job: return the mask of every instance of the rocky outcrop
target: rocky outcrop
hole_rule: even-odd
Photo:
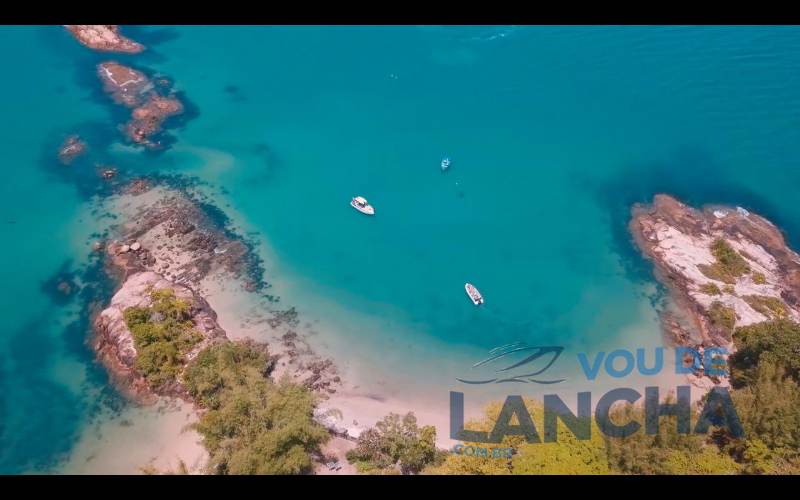
[[[132,119],[125,127],[126,135],[134,142],[151,148],[158,147],[158,144],[150,141],[150,137],[159,132],[164,121],[171,116],[177,115],[183,112],[183,105],[177,98],[170,96],[164,97],[153,94],[147,100],[144,104],[134,109],[132,113]]]
[[[131,109],[131,120],[123,127],[128,138],[135,143],[153,149],[161,147],[160,142],[151,138],[161,131],[163,123],[167,118],[180,114],[184,111],[183,103],[169,90],[169,81],[165,79],[158,79],[155,84],[142,72],[115,62],[111,61],[98,64],[98,74],[103,84],[104,89],[116,103]]]
[[[671,291],[672,305],[661,313],[662,328],[668,341],[677,345],[693,347],[701,354],[707,347],[724,347],[730,355],[734,352],[733,335],[735,328],[778,318],[800,320],[800,256],[788,247],[781,231],[768,220],[741,207],[709,206],[699,209],[691,208],[669,195],[656,195],[651,206],[638,205],[633,208],[630,229],[638,248],[654,263],[656,278]],[[699,366],[687,379],[704,394],[712,387],[729,385],[726,377],[708,377]],[[683,360],[686,366],[693,364],[692,355]]]
[[[651,206],[634,206],[630,229],[639,248],[655,265],[657,278],[668,287],[678,308],[664,318],[667,331],[676,343],[703,345],[730,345],[732,329],[778,317],[800,320],[800,256],[788,247],[780,230],[769,221],[740,207],[708,206],[701,210],[690,207],[667,195],[657,195]]]
[[[187,357],[214,341],[224,341],[227,337],[217,323],[217,316],[203,297],[207,284],[223,278],[230,283],[237,283],[246,290],[257,280],[251,266],[255,263],[247,245],[227,231],[204,211],[199,203],[183,192],[134,180],[137,187],[122,189],[124,202],[118,202],[111,210],[124,215],[122,222],[111,229],[117,238],[94,245],[95,251],[104,251],[108,271],[121,285],[108,307],[99,314],[95,322],[95,347],[101,360],[109,368],[113,378],[126,394],[139,401],[149,402],[158,394],[187,397],[179,381],[154,393],[135,369],[136,351],[131,334],[124,322],[123,313],[127,307],[151,305],[150,289],[172,288],[176,296],[192,303],[192,321],[204,339]],[[286,329],[286,333],[269,346],[271,357],[269,371],[276,381],[288,375],[291,379],[315,392],[323,399],[334,393],[342,382],[333,362],[314,353],[307,341],[292,330],[299,323],[297,310],[290,308],[284,311],[272,311],[270,317],[241,318],[240,324],[263,324],[275,333]],[[231,332],[231,339],[242,339],[236,332]]]
[[[96,317],[94,343],[99,358],[109,370],[113,379],[123,392],[134,400],[144,403],[152,402],[158,394],[187,398],[179,377],[175,383],[154,391],[135,367],[137,353],[132,335],[123,318],[124,309],[136,306],[147,307],[152,304],[150,291],[171,288],[177,298],[186,299],[191,305],[191,320],[196,330],[202,334],[203,340],[187,354],[187,361],[211,342],[226,340],[226,334],[217,323],[217,315],[198,291],[202,279],[210,272],[220,270],[241,273],[245,264],[240,260],[246,256],[247,248],[242,242],[228,238],[223,231],[216,227],[192,200],[179,192],[157,188],[146,183],[133,190],[142,201],[134,210],[132,216],[113,230],[120,237],[96,248],[105,251],[107,270],[121,285],[108,306]],[[151,197],[146,199],[140,195],[150,192]]]
[[[69,31],[81,44],[92,49],[100,51],[128,53],[141,53],[145,48],[143,45],[128,38],[122,35],[117,25],[65,25]]]
[[[122,280],[137,272],[151,270],[176,283],[198,289],[202,280],[207,276],[218,271],[229,272],[233,278],[243,278],[247,276],[250,254],[247,245],[239,239],[232,238],[204,213],[195,202],[180,192],[147,186],[141,186],[133,192],[140,196],[146,194],[135,208],[136,214],[114,228],[120,239],[108,244],[109,257],[113,263],[114,270]]]
[[[109,305],[95,318],[95,334],[93,345],[100,359],[109,370],[118,387],[131,398],[143,403],[153,402],[156,395],[166,395],[187,398],[186,392],[179,378],[172,384],[152,390],[143,376],[135,368],[137,352],[132,334],[126,324],[123,314],[126,309],[132,307],[148,307],[152,306],[151,290],[169,289],[173,290],[177,298],[185,300],[191,304],[190,317],[196,331],[202,334],[203,338],[187,355],[187,361],[192,359],[196,353],[213,342],[226,339],[225,333],[216,322],[216,314],[204,299],[188,288],[171,282],[159,274],[151,271],[141,271],[127,276],[122,285],[112,298]]]

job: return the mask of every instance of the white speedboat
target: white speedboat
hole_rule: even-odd
[[[467,294],[472,301],[476,306],[483,304],[484,302],[483,296],[481,294],[475,286],[469,283],[465,283],[465,289]]]
[[[447,170],[450,167],[451,161],[449,158],[443,158],[441,162],[441,169],[443,172]]]
[[[360,212],[369,215],[374,215],[375,211],[373,207],[369,204],[365,198],[360,196],[352,198],[350,205]]]

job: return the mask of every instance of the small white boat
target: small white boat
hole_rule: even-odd
[[[472,301],[476,306],[483,304],[484,302],[483,296],[481,294],[475,286],[469,283],[465,283],[465,289],[467,294]]]
[[[449,158],[443,158],[441,162],[441,170],[444,171],[445,171],[450,167],[451,161]]]
[[[367,215],[374,215],[375,211],[373,207],[369,204],[365,198],[360,196],[352,198],[350,205],[358,211]]]

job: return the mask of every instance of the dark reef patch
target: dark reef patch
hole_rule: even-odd
[[[198,197],[190,193],[185,193],[195,202],[199,208],[209,219],[213,225],[221,230],[225,237],[231,240],[241,242],[247,249],[247,254],[245,265],[245,271],[248,277],[248,289],[259,294],[271,302],[276,302],[275,296],[263,293],[272,286],[265,279],[265,270],[263,260],[255,251],[257,243],[234,230],[230,218],[225,214],[223,210],[209,201]]]
[[[89,146],[87,153],[76,158],[68,165],[64,165],[59,159],[58,154],[59,146],[68,134],[61,132],[52,132],[43,140],[37,164],[52,180],[73,185],[83,199],[87,200],[94,196],[107,196],[113,193],[132,176],[137,175],[134,170],[126,168],[124,164],[117,163],[113,155],[108,152],[108,145],[115,141],[114,127],[108,128],[101,123],[90,122],[77,125],[72,131],[78,133]],[[115,174],[113,178],[103,178],[103,171],[110,168],[115,169]]]
[[[7,453],[0,465],[0,473],[19,473],[31,470],[41,470],[55,465],[58,455],[68,452],[76,437],[82,422],[83,401],[51,376],[55,354],[53,350],[41,348],[52,343],[52,332],[55,326],[47,320],[49,314],[45,313],[35,320],[25,324],[9,336],[8,353],[9,363],[6,377],[14,381],[14,387],[6,387],[3,393],[7,401],[7,409],[13,412],[6,421],[13,421],[16,432],[14,436],[6,436]],[[41,412],[41,401],[47,401],[47,412]]]
[[[99,389],[99,397],[87,401],[89,417],[104,412],[112,411],[116,415],[123,410],[127,404],[127,400],[109,384],[109,374],[101,364],[96,360],[95,353],[90,344],[93,318],[100,312],[116,289],[116,283],[108,275],[105,270],[104,252],[96,252],[91,255],[88,265],[80,271],[81,282],[84,284],[78,296],[81,304],[81,314],[64,329],[64,342],[66,351],[78,359],[89,361],[86,368],[87,386]]]
[[[71,262],[65,262],[59,270],[85,285],[71,297],[80,301],[79,314],[64,327],[53,323],[47,319],[57,315],[55,311],[46,311],[36,320],[28,322],[10,336],[7,362],[0,356],[0,474],[15,474],[33,471],[48,472],[65,461],[84,428],[100,415],[118,415],[130,404],[108,383],[109,375],[97,361],[88,341],[91,330],[91,320],[105,301],[114,293],[114,283],[105,275],[101,253],[92,256],[88,265],[75,271],[70,271]],[[58,356],[57,350],[41,348],[53,344],[54,334],[57,342],[63,345],[67,359],[77,360],[85,367],[84,378],[77,392],[56,380],[51,370]],[[22,430],[11,437],[2,431],[9,421],[15,421],[14,428]],[[47,401],[47,412],[41,411],[41,401]],[[15,380],[14,387],[7,387],[7,380]]]
[[[224,87],[224,91],[229,97],[233,102],[242,102],[248,100],[244,95],[241,90],[237,85],[229,84]]]
[[[72,265],[72,260],[68,260],[63,263],[55,274],[43,282],[41,286],[41,291],[47,296],[57,305],[64,305],[72,301],[79,293],[80,289],[76,279],[78,274],[70,269]]]
[[[280,160],[275,150],[265,143],[261,142],[253,145],[253,152],[261,161],[263,168],[248,176],[248,180],[255,184],[267,183],[273,180],[280,166]]]

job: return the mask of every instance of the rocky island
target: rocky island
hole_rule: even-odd
[[[133,54],[142,52],[145,48],[143,45],[124,36],[120,32],[119,26],[115,25],[65,25],[69,31],[81,44],[95,50],[111,52],[131,53]]]
[[[116,103],[131,109],[131,119],[124,127],[125,134],[131,141],[151,149],[156,149],[161,147],[160,141],[150,139],[161,131],[163,123],[167,118],[183,113],[184,108],[181,102],[168,88],[169,82],[165,79],[159,79],[155,84],[142,72],[127,66],[112,61],[98,64],[98,74],[103,84],[104,89]]]
[[[67,165],[71,164],[77,157],[83,155],[86,151],[87,147],[86,143],[82,141],[78,135],[72,135],[67,137],[60,147],[58,153],[58,157],[62,164]]]
[[[341,381],[332,362],[316,355],[305,340],[291,330],[297,319],[295,310],[275,311],[264,323],[276,332],[277,341],[268,345],[237,333],[226,332],[206,295],[217,280],[234,283],[248,293],[258,293],[263,287],[249,246],[203,209],[202,203],[184,191],[154,182],[131,181],[106,208],[122,220],[111,228],[107,242],[96,241],[91,249],[104,254],[106,270],[119,286],[107,306],[94,317],[92,345],[116,386],[129,398],[141,404],[153,404],[162,397],[182,399],[194,405],[199,415],[197,429],[209,454],[208,472],[222,473],[299,473],[312,471],[320,444],[328,439],[326,416],[316,409],[317,402],[335,392]],[[279,432],[296,433],[296,452],[244,461],[229,455],[234,448],[238,454],[259,454],[261,449],[251,448],[253,435]],[[248,430],[219,430],[230,412],[247,412],[255,427]],[[253,399],[251,408],[260,408],[258,416],[237,404],[242,397]],[[238,444],[219,447],[220,431]],[[275,412],[293,413],[274,421]],[[299,452],[307,458],[297,461]]]

